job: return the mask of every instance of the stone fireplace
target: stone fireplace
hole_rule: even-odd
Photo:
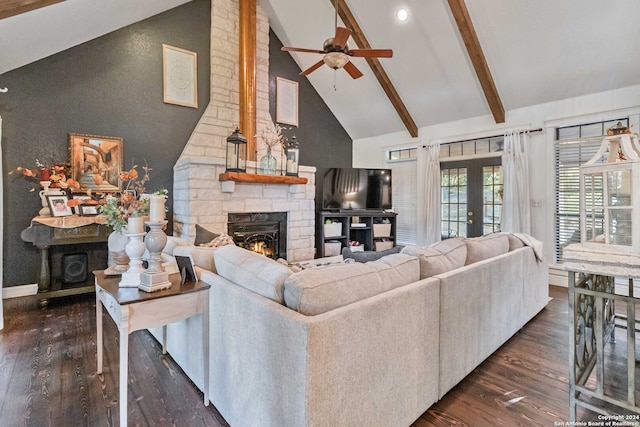
[[[216,233],[228,233],[229,214],[264,212],[286,212],[286,253],[279,256],[290,261],[299,261],[313,258],[315,254],[315,167],[300,166],[300,176],[308,179],[307,184],[268,184],[241,182],[220,182],[217,177],[225,171],[225,149],[226,139],[239,123],[239,50],[238,27],[239,12],[237,0],[221,0],[212,2],[211,17],[211,85],[210,102],[191,136],[174,168],[173,204],[174,208],[174,234],[190,241],[194,240],[196,223]],[[256,60],[256,126],[258,133],[274,124],[269,112],[269,22],[262,7],[257,5],[256,43],[257,47]],[[266,145],[258,143],[256,156],[259,160],[266,151]],[[256,162],[248,161],[247,172],[256,173]],[[278,146],[273,153],[278,160],[280,169],[281,152]]]

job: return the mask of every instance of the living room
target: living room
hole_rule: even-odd
[[[28,183],[6,175],[7,171],[21,165],[31,166],[36,160],[66,162],[68,158],[68,132],[123,137],[126,167],[147,163],[151,169],[150,190],[165,188],[169,191],[167,233],[193,239],[197,222],[221,232],[226,230],[225,224],[204,214],[193,219],[181,216],[192,207],[177,206],[177,196],[184,189],[174,175],[176,164],[192,163],[207,164],[200,157],[224,158],[224,142],[238,122],[237,103],[226,111],[219,105],[222,89],[236,82],[232,73],[220,65],[237,51],[237,45],[228,46],[218,32],[227,34],[234,26],[226,21],[226,9],[236,8],[236,2],[220,3],[196,0],[31,63],[1,73],[0,87],[8,87],[8,92],[0,94],[1,103],[4,181],[3,240],[3,298],[33,295],[40,256],[36,248],[20,239],[20,235],[41,207],[41,202]],[[314,168],[338,167],[387,168],[399,166],[388,161],[388,151],[416,148],[428,143],[444,144],[499,135],[510,129],[543,129],[530,136],[530,180],[536,184],[531,187],[531,234],[544,243],[546,260],[555,260],[554,175],[554,145],[557,128],[627,118],[632,131],[640,126],[640,83],[544,103],[508,109],[506,122],[497,124],[491,114],[419,127],[418,139],[403,130],[372,136],[353,138],[344,128],[338,113],[333,113],[306,78],[299,75],[301,68],[288,53],[280,51],[282,43],[269,27],[268,13],[258,5],[258,48],[260,53],[258,132],[272,122],[276,114],[275,81],[278,76],[297,82],[299,89],[299,126],[294,132],[301,145],[300,164]],[[188,108],[162,103],[162,44],[178,46],[197,53],[198,108]],[[552,284],[566,286],[566,275],[559,267],[550,280]],[[218,168],[203,172],[211,181],[217,181]],[[266,148],[258,143],[257,159],[262,156]],[[339,84],[335,92],[339,94],[349,82]],[[601,54],[603,61],[616,51]]]

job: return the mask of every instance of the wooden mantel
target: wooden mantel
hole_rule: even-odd
[[[290,185],[299,184],[305,184],[308,182],[308,178],[293,176],[271,175],[252,174],[237,172],[226,172],[219,175],[219,181],[228,181],[252,183],[275,184],[286,184]]]

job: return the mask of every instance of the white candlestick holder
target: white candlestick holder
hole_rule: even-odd
[[[128,233],[126,234],[129,240],[125,247],[125,251],[129,257],[129,267],[126,272],[122,273],[122,277],[118,287],[138,287],[141,275],[145,270],[142,265],[142,256],[144,255],[145,249],[143,238],[146,233]]]
[[[150,229],[145,239],[145,245],[149,253],[149,264],[147,269],[140,277],[139,289],[148,292],[153,292],[168,288],[172,285],[168,278],[168,273],[163,270],[161,253],[167,242],[167,237],[163,230],[163,228],[167,221],[149,221],[145,223]]]

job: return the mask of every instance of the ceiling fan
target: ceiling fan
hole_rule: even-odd
[[[351,29],[337,26],[338,5],[336,0],[335,9],[335,34],[333,38],[329,38],[324,42],[322,50],[300,48],[283,46],[281,50],[286,51],[324,54],[322,59],[307,69],[301,72],[300,75],[307,75],[319,68],[324,64],[336,70],[342,67],[355,80],[363,75],[361,71],[350,61],[350,57],[366,57],[391,58],[393,54],[392,49],[349,49],[347,41],[351,34]]]

